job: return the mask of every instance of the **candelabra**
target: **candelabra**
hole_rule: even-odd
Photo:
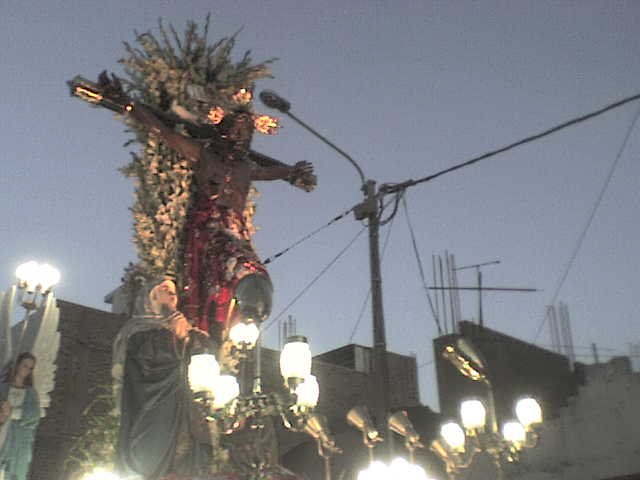
[[[307,433],[316,441],[319,455],[323,457],[325,464],[325,480],[331,480],[330,458],[341,451],[336,445],[329,431],[326,417],[313,412],[319,398],[319,387],[316,377],[311,374],[311,351],[306,338],[302,336],[289,337],[280,355],[279,363],[285,392],[263,392],[260,375],[260,350],[256,347],[259,337],[259,327],[250,317],[237,322],[227,333],[232,345],[231,355],[238,360],[239,379],[230,373],[222,374],[218,361],[212,353],[197,354],[192,357],[188,373],[190,385],[196,400],[201,406],[208,421],[215,424],[215,430],[224,435],[231,435],[242,430],[258,430],[262,428],[266,417],[279,417],[286,428],[292,431]],[[251,390],[245,393],[248,357],[252,351],[255,355],[256,372]],[[268,468],[268,461],[248,462],[250,471]],[[246,467],[232,465],[235,471]]]
[[[532,448],[537,444],[538,438],[537,428],[542,422],[542,410],[538,402],[533,397],[525,397],[518,400],[515,406],[516,419],[503,423],[501,432],[498,431],[492,387],[485,363],[479,353],[469,341],[459,337],[456,343],[445,346],[443,356],[453,364],[459,372],[472,380],[485,384],[487,388],[488,410],[480,399],[467,399],[460,404],[460,414],[462,425],[454,421],[445,422],[440,429],[440,438],[433,441],[430,446],[431,450],[439,456],[444,463],[450,479],[454,479],[460,471],[469,467],[477,455],[484,452],[491,457],[496,467],[498,478],[503,478],[502,461],[514,462],[518,460],[519,452],[526,448]]]

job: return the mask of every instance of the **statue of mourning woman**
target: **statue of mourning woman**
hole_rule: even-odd
[[[117,449],[119,467],[126,476],[138,475],[146,480],[188,479],[207,471],[211,455],[210,435],[204,418],[194,406],[188,382],[187,369],[191,355],[212,350],[207,334],[191,326],[183,314],[177,310],[176,286],[171,279],[160,279],[148,283],[139,296],[134,316],[123,326],[114,343],[113,360],[114,394],[120,413],[120,425]]]
[[[36,362],[35,356],[28,352],[20,353],[0,384],[0,480],[26,480],[31,462],[35,431],[41,417],[41,410],[37,392],[33,386],[33,373]]]

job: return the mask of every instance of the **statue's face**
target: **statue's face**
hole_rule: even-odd
[[[152,289],[149,299],[152,311],[157,314],[166,314],[174,312],[177,308],[177,296],[175,283],[170,280],[166,280],[161,283]]]
[[[16,378],[22,380],[26,379],[33,371],[35,367],[35,361],[31,358],[24,358],[18,366],[16,373]]]

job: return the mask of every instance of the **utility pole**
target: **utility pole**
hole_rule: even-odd
[[[365,200],[355,208],[354,213],[357,220],[368,219],[370,277],[371,285],[372,313],[373,341],[373,368],[375,377],[376,393],[376,403],[375,416],[379,425],[385,424],[391,408],[390,402],[389,373],[387,360],[386,337],[383,303],[379,247],[379,211],[377,197],[375,190],[376,186],[375,181],[367,180],[364,185]]]
[[[380,265],[379,240],[380,212],[375,181],[366,179],[361,168],[353,158],[303,121],[290,112],[291,103],[271,90],[264,90],[259,95],[260,99],[267,107],[275,109],[286,115],[334,150],[352,164],[360,178],[361,186],[365,199],[353,208],[356,220],[367,220],[368,224],[369,242],[370,278],[371,286],[373,341],[373,370],[375,389],[375,416],[380,430],[387,430],[387,419],[390,409],[390,394],[386,344],[386,336],[383,307],[381,270]]]

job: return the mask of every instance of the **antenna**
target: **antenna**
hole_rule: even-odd
[[[447,287],[443,286],[429,287],[429,289],[436,290],[443,290],[443,304],[444,302],[444,290],[452,290],[456,291],[467,290],[478,291],[478,310],[479,316],[478,320],[480,327],[484,326],[482,303],[482,291],[497,291],[520,292],[535,292],[539,289],[529,288],[495,287],[484,287],[482,283],[482,273],[480,268],[488,265],[499,264],[501,260],[496,260],[494,261],[454,268],[454,271],[456,271],[473,268],[476,269],[478,283],[476,287],[463,287],[457,286],[457,280],[455,287]]]
[[[565,303],[559,301],[558,308],[560,323],[560,329],[562,333],[563,342],[565,347],[565,353],[569,360],[571,368],[575,362],[575,355],[572,334],[570,323],[568,307]]]
[[[433,284],[434,286],[438,286],[437,275],[436,263],[436,259],[435,255],[432,255],[432,264]],[[439,297],[436,292],[436,295],[434,295],[435,299],[435,306],[437,317],[440,318],[440,312]],[[446,328],[446,323],[444,326],[445,332],[444,330],[445,335],[447,333]]]
[[[486,262],[479,264],[463,266],[464,267],[458,267],[458,270],[462,270],[471,268],[475,268],[477,274],[478,296],[478,319],[480,327],[484,326],[483,316],[482,301],[482,274],[481,267],[490,265],[499,264],[501,260],[493,260],[495,261]]]
[[[447,309],[445,297],[445,291],[444,283],[443,270],[442,257],[438,255],[438,265],[440,281],[442,292],[441,291],[442,296],[443,316],[442,316],[445,333],[448,333],[447,320],[448,316],[447,315]]]
[[[461,319],[461,313],[460,294],[460,290],[454,290],[449,293],[454,295],[455,300],[454,304],[456,309],[456,317],[459,322]],[[451,256],[451,261],[453,282],[452,286],[458,288],[459,286],[457,276],[455,257],[452,253]]]

